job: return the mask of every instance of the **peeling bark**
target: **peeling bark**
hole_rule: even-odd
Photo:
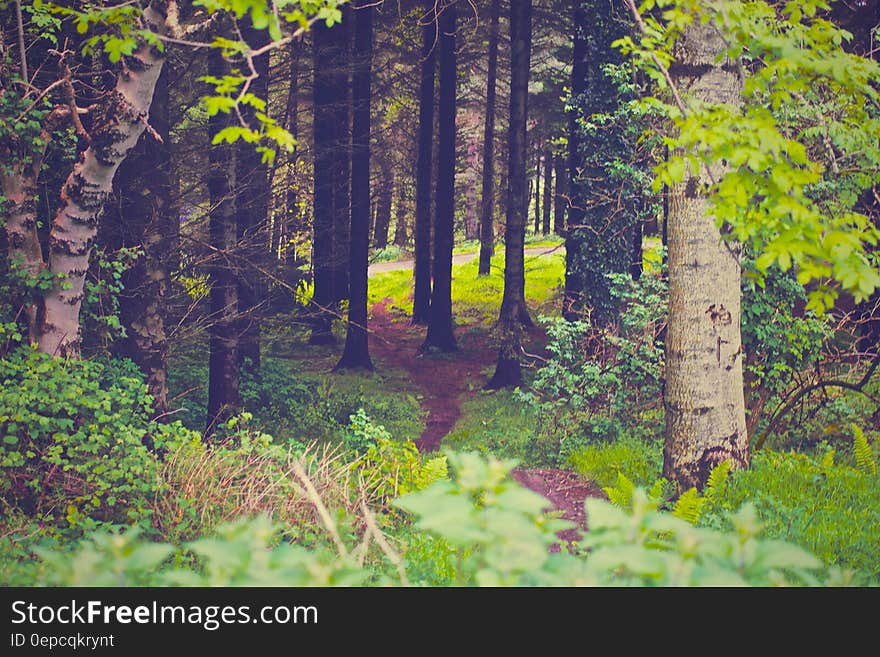
[[[49,242],[49,270],[54,277],[53,286],[43,297],[41,311],[37,319],[38,345],[40,351],[63,357],[78,357],[81,337],[79,315],[82,302],[85,276],[87,271],[101,211],[112,190],[112,182],[119,165],[134,147],[144,130],[153,95],[165,57],[153,47],[143,44],[131,56],[125,57],[125,66],[118,76],[115,87],[107,97],[93,124],[90,145],[83,151],[61,190],[61,203],[52,225]],[[164,31],[166,3],[155,2],[144,10],[143,16],[150,29],[157,32]]]

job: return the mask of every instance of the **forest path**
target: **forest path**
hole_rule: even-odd
[[[420,404],[427,412],[426,427],[415,443],[422,453],[438,450],[444,437],[452,430],[461,414],[462,401],[475,395],[488,379],[486,371],[494,365],[496,352],[490,343],[486,330],[478,324],[457,326],[458,351],[448,354],[419,354],[418,350],[424,339],[425,327],[411,325],[410,317],[387,309],[392,299],[386,298],[372,306],[369,321],[371,336],[370,354],[386,366],[405,370],[421,392]],[[563,518],[573,521],[582,531],[587,528],[583,501],[588,497],[605,497],[604,492],[593,482],[587,481],[571,470],[548,468],[532,469],[516,468],[513,477],[523,485],[548,499],[551,510],[560,511]],[[563,542],[578,541],[581,532],[573,529],[559,534]]]
[[[405,259],[403,260],[381,262],[370,264],[368,270],[368,275],[372,275],[385,272],[408,269],[412,269],[414,265],[414,259]],[[524,254],[526,258],[543,256],[552,253],[559,252],[564,254],[564,244],[560,244],[524,248]],[[453,265],[463,264],[476,259],[479,255],[479,251],[453,254]],[[496,246],[497,251],[503,251],[503,245]]]

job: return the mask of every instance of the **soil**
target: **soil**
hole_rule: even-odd
[[[458,350],[452,353],[436,354],[418,354],[424,338],[426,328],[412,325],[409,317],[389,310],[388,305],[392,300],[387,298],[372,306],[369,322],[372,356],[389,366],[407,371],[411,379],[421,390],[420,404],[427,412],[426,427],[415,443],[421,452],[429,452],[439,449],[443,438],[452,430],[461,413],[461,403],[485,385],[494,365],[496,353],[489,342],[485,331],[466,326],[456,327]],[[605,497],[600,488],[570,470],[546,468],[536,469],[516,468],[513,477],[523,485],[548,499],[548,511],[558,511],[563,518],[573,521],[582,530],[586,530],[584,503],[586,497]],[[579,540],[580,531],[572,529],[559,534],[560,540],[566,543]]]

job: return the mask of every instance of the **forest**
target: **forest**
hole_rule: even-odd
[[[877,586],[880,571],[880,1],[855,0],[0,0],[0,582],[5,587],[336,587],[559,587]]]

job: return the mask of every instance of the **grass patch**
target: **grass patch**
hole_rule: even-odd
[[[649,488],[661,476],[663,447],[662,440],[648,441],[628,436],[623,436],[619,439],[608,443],[600,443],[583,447],[572,453],[568,460],[568,465],[577,472],[602,487],[609,487],[617,484],[618,474],[622,474],[637,485]]]
[[[485,454],[490,453],[499,458],[514,458],[524,464],[528,464],[530,447],[538,427],[538,414],[530,407],[522,404],[509,389],[490,392],[483,391],[462,404],[460,417],[453,430],[443,439],[444,446],[460,452],[473,451]]]

